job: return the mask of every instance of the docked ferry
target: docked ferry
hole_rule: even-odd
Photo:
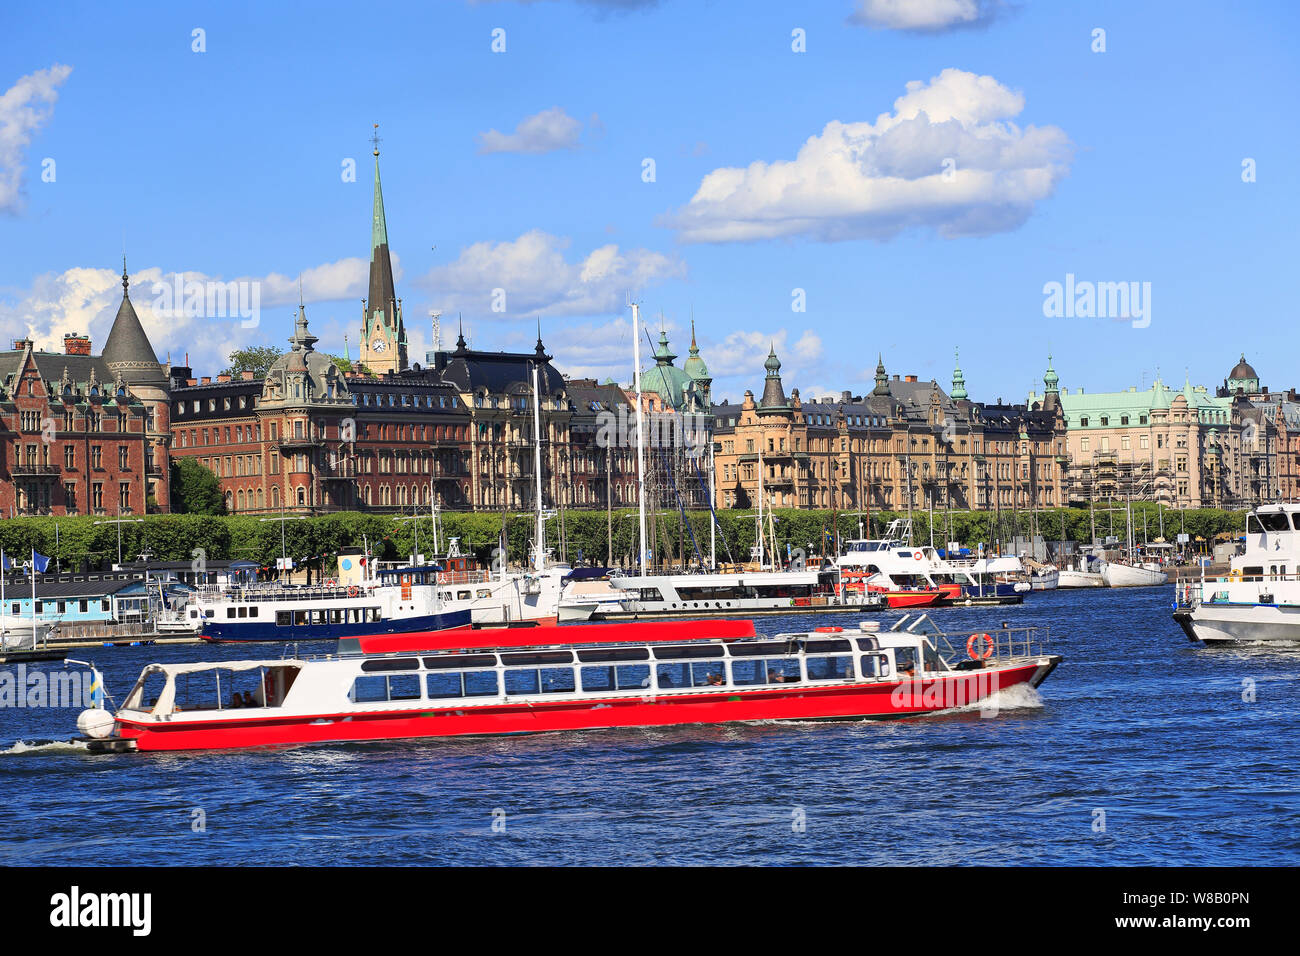
[[[1300,504],[1280,504],[1260,507],[1247,514],[1244,553],[1231,558],[1227,576],[1206,578],[1203,571],[1199,580],[1180,580],[1177,585],[1174,617],[1190,639],[1211,644],[1234,642],[1300,642]]]
[[[815,570],[781,570],[744,572],[610,576],[608,585],[621,596],[616,604],[592,596],[590,618],[602,620],[633,619],[660,616],[701,616],[791,612],[828,606],[834,601],[836,589],[834,573]]]
[[[1015,685],[1039,686],[1059,663],[1028,630],[971,635],[962,661],[946,639],[904,619],[885,632],[873,622],[851,629],[832,627],[768,637],[757,635],[750,621],[647,622],[366,637],[341,644],[338,653],[325,657],[147,665],[117,711],[90,709],[79,715],[78,726],[93,751],[211,749],[772,720],[840,720],[914,716],[971,706]],[[494,643],[486,646],[475,640],[489,633]]]

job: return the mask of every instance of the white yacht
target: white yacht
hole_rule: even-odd
[[[826,606],[831,603],[834,593],[834,574],[810,570],[760,571],[734,573],[717,573],[611,576],[609,585],[622,595],[617,605],[607,605],[592,615],[602,620],[688,613],[692,615],[772,612]]]
[[[1149,563],[1106,562],[1101,571],[1101,576],[1106,586],[1111,588],[1160,586],[1168,583],[1168,575],[1157,564]]]
[[[1246,516],[1245,552],[1232,558],[1227,577],[1211,578],[1180,582],[1174,616],[1190,639],[1211,643],[1242,641],[1300,642],[1300,504],[1290,503],[1258,507]]]

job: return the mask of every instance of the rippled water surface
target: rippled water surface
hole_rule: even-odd
[[[1051,625],[1054,651],[1066,660],[1037,693],[1018,693],[991,719],[974,712],[890,722],[775,724],[609,731],[221,753],[90,755],[72,745],[76,710],[0,709],[0,864],[531,864],[672,863],[777,864],[1294,864],[1300,861],[1299,648],[1203,648],[1190,644],[1170,618],[1171,588],[1035,593],[1020,607],[934,611],[938,625],[961,636],[1000,623]],[[268,644],[252,648],[162,647],[79,651],[102,665],[110,693],[123,694],[147,662],[278,655]],[[765,632],[855,623],[859,614],[760,618]],[[207,829],[194,832],[199,810]]]

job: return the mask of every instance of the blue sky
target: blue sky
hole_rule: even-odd
[[[1291,308],[1297,189],[1297,8],[1287,3],[989,3],[982,0],[823,0],[794,10],[780,3],[442,0],[431,5],[143,4],[6,10],[0,43],[0,321],[5,339],[30,333],[51,348],[72,329],[104,340],[121,291],[116,277],[125,238],[136,304],[160,354],[214,374],[233,345],[285,343],[301,277],[318,348],[355,353],[369,242],[372,123],[380,123],[384,198],[414,359],[422,360],[435,307],[449,341],[459,311],[476,348],[531,348],[537,317],[563,371],[630,379],[629,288],[685,355],[691,311],[721,399],[761,388],[763,357],[775,341],[789,386],[809,396],[869,388],[878,351],[891,371],[949,382],[956,346],[972,398],[1019,400],[1040,381],[1049,348],[1064,387],[1106,390],[1164,379],[1217,385],[1243,351],[1273,389],[1296,385]],[[152,281],[178,274],[259,282],[262,309],[255,329],[225,318],[170,318],[150,310]],[[1072,273],[1082,281],[1151,283],[1150,326],[1108,318],[1045,318],[1043,286]],[[506,312],[491,311],[491,289],[506,289]],[[805,31],[806,53],[791,50],[794,29]],[[505,53],[491,51],[495,28],[505,30]],[[1256,182],[1241,181],[1246,158],[1256,161]],[[356,160],[356,182],[343,182],[342,163]],[[1093,29],[1105,29],[1105,52],[1093,52]],[[192,52],[192,30],[202,29],[206,52]],[[938,175],[948,154],[956,157],[951,181]],[[796,289],[804,290],[806,312],[791,311]]]

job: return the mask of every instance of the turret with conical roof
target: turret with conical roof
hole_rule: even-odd
[[[1048,366],[1044,376],[1045,395],[1052,394],[1059,394],[1059,378],[1052,365],[1052,357],[1049,352],[1048,361]]]
[[[129,297],[129,280],[124,256],[122,278],[123,298],[102,352],[103,361],[115,375],[120,377],[129,386],[165,389],[167,384],[165,375]]]
[[[774,343],[765,362],[766,376],[764,389],[759,408],[760,411],[788,411],[790,407],[785,395],[780,374],[781,364],[775,352]]]

